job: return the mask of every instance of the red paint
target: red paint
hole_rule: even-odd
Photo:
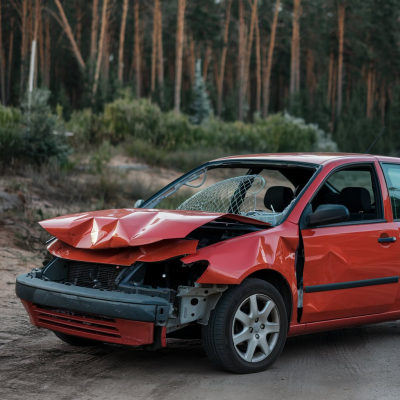
[[[67,334],[105,342],[135,346],[150,344],[154,343],[154,323],[107,318],[104,317],[75,314],[69,311],[61,312],[58,310],[50,310],[33,304],[33,303],[21,300],[30,318],[31,323],[38,327]]]
[[[164,260],[179,256],[195,253],[198,242],[197,240],[169,239],[155,243],[141,246],[118,249],[92,250],[75,248],[57,239],[49,245],[48,250],[52,255],[65,259],[79,261],[128,266],[132,265],[135,261],[150,262],[155,262]]]
[[[122,248],[132,246],[141,246],[167,239],[181,239],[197,228],[220,217],[225,217],[242,222],[255,223],[252,219],[235,215],[204,212],[143,209],[122,209],[120,210],[107,210],[69,215],[39,222],[43,228],[58,239],[76,248],[85,249],[97,249]]]
[[[312,229],[302,231],[305,255],[304,286],[309,286],[399,276],[398,255],[400,251],[400,241],[383,246],[377,241],[383,234],[400,239],[396,224],[387,222]],[[390,309],[395,300],[398,288],[398,283],[315,293],[305,293],[302,323],[384,312]]]

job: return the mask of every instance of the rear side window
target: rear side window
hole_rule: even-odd
[[[393,215],[393,219],[400,219],[400,165],[392,164],[382,164],[383,169],[388,189],[392,207]]]

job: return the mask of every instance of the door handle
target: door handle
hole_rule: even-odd
[[[396,242],[396,237],[382,237],[378,239],[378,242],[381,243],[389,243]]]

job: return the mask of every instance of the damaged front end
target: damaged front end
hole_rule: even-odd
[[[47,248],[54,258],[44,267],[18,277],[16,290],[30,316],[33,325],[66,334],[105,342],[132,345],[147,345],[158,348],[166,345],[166,335],[193,324],[207,324],[210,313],[228,285],[200,284],[198,280],[208,268],[208,263],[204,261],[183,264],[182,258],[196,254],[199,249],[246,234],[264,229],[269,226],[244,217],[211,213],[181,212],[169,212],[152,210],[114,210],[58,218],[43,222],[41,226],[57,237]],[[180,213],[184,214],[185,218],[178,218]]]

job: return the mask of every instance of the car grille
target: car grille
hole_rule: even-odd
[[[96,340],[101,340],[110,341],[110,339],[120,339],[121,337],[115,319],[77,313],[65,310],[53,309],[46,307],[37,305],[33,305],[33,310],[41,326],[45,327],[52,330],[58,330],[69,329],[73,335],[73,333],[86,335],[96,335]]]
[[[67,278],[66,282],[77,286],[91,288],[106,289],[110,290],[115,288],[115,283],[116,279],[121,272],[123,267],[112,265],[108,265],[89,263],[73,262],[69,262],[67,268]]]

